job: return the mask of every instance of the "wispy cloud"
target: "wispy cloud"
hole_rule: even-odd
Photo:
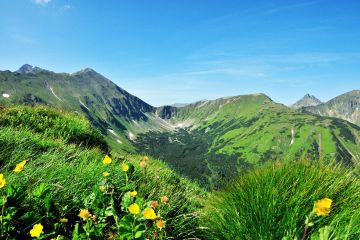
[[[284,11],[292,10],[300,8],[308,7],[318,3],[321,1],[309,1],[307,2],[302,2],[294,4],[289,5],[285,5],[269,9],[265,11],[265,14],[271,14]]]
[[[68,10],[72,9],[72,6],[69,4],[65,4],[62,8],[62,10]]]
[[[51,0],[34,0],[34,4],[35,3],[39,5],[45,5],[51,2]]]
[[[36,44],[36,40],[34,38],[20,34],[13,34],[9,36],[11,37],[10,38],[17,43],[23,45],[27,45],[27,46]]]

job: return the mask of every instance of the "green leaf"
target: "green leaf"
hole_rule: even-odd
[[[6,190],[7,200],[8,204],[15,205],[18,203],[16,202],[21,202],[23,199],[25,195],[24,196],[22,189],[15,185],[11,185],[6,188]]]
[[[44,199],[44,206],[47,212],[49,212],[51,208],[52,204],[52,198],[50,194],[47,194]]]
[[[50,185],[49,185],[45,183],[40,183],[33,191],[33,193],[32,193],[35,198],[42,198],[47,194],[49,193],[51,188]]]
[[[119,225],[122,233],[123,232],[132,232],[132,227],[133,217],[129,215],[125,215],[127,216],[122,217],[119,223]]]
[[[129,192],[126,192],[123,196],[121,202],[121,209],[124,211],[131,205],[132,201],[132,199]]]
[[[39,213],[32,212],[28,212],[24,214],[21,218],[21,219],[25,225],[31,226],[32,225],[35,223],[36,223],[40,221],[42,217]]]
[[[311,236],[311,240],[330,240],[331,238],[331,232],[332,230],[330,226],[326,226],[321,228],[320,228],[317,233],[312,234]]]
[[[142,237],[142,236],[145,231],[137,231],[135,234],[135,239],[137,239],[141,237]]]
[[[72,240],[79,240],[79,223],[75,223],[77,224],[75,225],[72,237]]]

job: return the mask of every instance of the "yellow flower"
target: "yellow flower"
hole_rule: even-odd
[[[167,196],[163,196],[160,198],[162,204],[163,203],[168,203],[169,202],[169,198]]]
[[[99,190],[102,192],[105,192],[106,191],[106,187],[104,186],[99,186]]]
[[[144,156],[143,159],[143,161],[147,162],[149,159],[147,156]]]
[[[326,198],[316,201],[314,208],[314,212],[318,215],[316,216],[327,216],[330,212],[332,201],[332,200],[328,198]]]
[[[6,181],[3,174],[0,174],[0,188],[3,188],[5,186],[6,182]]]
[[[62,218],[58,221],[61,223],[67,223],[68,221],[68,219],[66,218]]]
[[[144,211],[144,218],[146,219],[153,220],[157,218],[157,217],[153,208],[146,208]]]
[[[130,191],[129,193],[131,197],[133,197],[137,196],[137,191],[133,190],[135,191]]]
[[[36,238],[40,237],[40,236],[43,231],[43,225],[42,227],[41,223],[37,224],[36,223],[30,231],[31,238],[32,237],[36,237]]]
[[[105,177],[107,177],[111,174],[108,172],[104,172],[101,174]]]
[[[109,165],[110,163],[111,165],[112,159],[107,155],[106,155],[103,160],[103,164]]]
[[[129,212],[134,215],[136,215],[140,213],[140,208],[138,204],[135,203],[131,204],[128,208]]]
[[[127,172],[129,169],[129,165],[125,163],[124,162],[121,166],[121,168],[123,172]]]
[[[86,221],[90,216],[91,218],[91,215],[89,211],[87,210],[89,209],[81,209],[79,214],[78,216],[84,220],[82,221]]]
[[[143,160],[143,161],[140,162],[140,166],[141,168],[145,168],[147,166],[147,162]]]
[[[23,172],[24,167],[27,162],[27,160],[25,160],[17,164],[14,170],[13,171],[17,173],[21,172],[22,170]]]
[[[165,223],[167,222],[160,219],[159,219],[157,220],[156,221],[156,225],[161,231],[163,227],[164,229],[165,227]]]

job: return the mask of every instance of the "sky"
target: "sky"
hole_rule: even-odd
[[[250,1],[238,0],[108,0],[0,0],[0,69],[14,71],[26,63],[56,72],[66,72],[70,73],[89,67],[103,75],[134,95],[155,106],[177,103],[189,103],[199,100],[263,92],[277,102],[290,105],[307,93],[313,94],[321,100],[326,101],[340,94],[360,87],[360,0],[254,0]]]

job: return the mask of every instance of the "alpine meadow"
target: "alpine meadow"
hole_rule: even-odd
[[[98,2],[63,0],[18,0],[0,2],[0,197],[0,239],[119,240],[360,240],[360,55],[359,2],[323,1],[211,1],[116,1]]]

